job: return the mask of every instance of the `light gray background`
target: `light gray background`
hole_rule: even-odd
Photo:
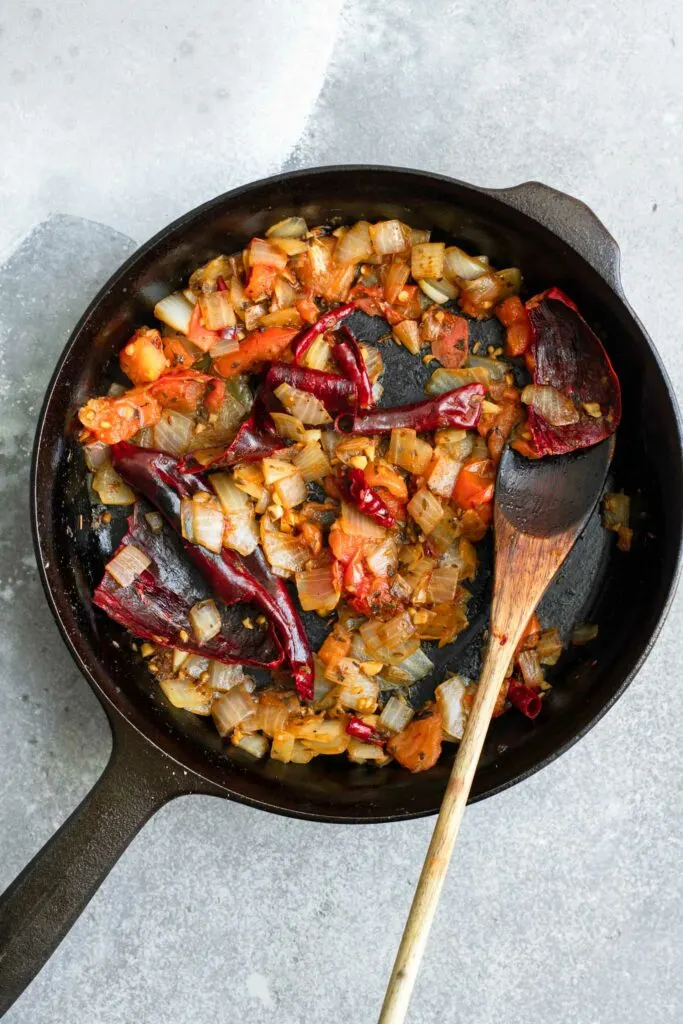
[[[105,764],[110,744],[104,715],[61,644],[36,581],[26,517],[27,461],[40,394],[62,344],[90,295],[131,248],[181,212],[232,186],[277,170],[320,163],[364,161],[418,166],[501,187],[533,177],[582,197],[622,243],[624,288],[658,345],[679,392],[683,379],[679,329],[683,273],[682,108],[683,7],[674,0],[554,0],[475,3],[403,0],[224,0],[216,2],[69,0],[43,5],[5,0],[0,5],[0,254],[15,252],[0,277],[2,499],[0,517],[0,889],[6,885],[83,797]],[[673,1024],[683,1019],[680,735],[683,727],[679,600],[653,654],[625,698],[582,743],[539,776],[469,812],[415,995],[410,1020],[424,1024]],[[132,845],[49,964],[5,1019],[12,1024],[243,1024],[374,1021],[433,823],[349,828],[294,822],[208,798],[178,799],[156,816]]]

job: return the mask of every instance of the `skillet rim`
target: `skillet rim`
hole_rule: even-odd
[[[488,189],[447,176],[417,169],[376,164],[334,164],[284,172],[241,185],[209,200],[176,218],[140,246],[119,266],[93,298],[73,329],[59,357],[46,389],[37,422],[31,462],[30,485],[30,521],[39,576],[51,612],[69,652],[107,713],[116,743],[117,728],[131,728],[162,757],[169,759],[197,779],[196,792],[209,791],[244,804],[289,817],[341,824],[373,824],[415,819],[438,813],[438,806],[381,814],[371,813],[357,814],[329,813],[304,809],[276,800],[280,793],[286,797],[291,791],[272,788],[275,800],[259,798],[235,791],[230,785],[202,772],[163,748],[136,719],[145,715],[128,715],[114,702],[107,685],[101,683],[63,618],[61,603],[53,588],[52,578],[62,578],[59,569],[44,558],[39,510],[39,490],[45,469],[39,464],[43,437],[54,437],[54,431],[46,429],[46,422],[66,361],[103,301],[118,287],[139,261],[144,261],[152,250],[174,233],[215,209],[222,208],[264,187],[273,187],[297,180],[336,174],[356,175],[374,173],[414,176],[418,181],[458,187],[518,215],[554,237],[594,274],[599,276],[633,323],[665,388],[678,444],[679,474],[683,471],[683,426],[680,412],[670,379],[654,344],[624,295],[617,269],[614,280],[609,279],[558,232],[547,226],[530,211],[518,209],[504,199],[508,192],[542,184],[531,180],[510,188]],[[676,594],[683,557],[683,509],[677,509],[678,528],[674,550],[668,561],[670,576],[655,622],[640,652],[619,684],[589,719],[571,730],[553,751],[510,777],[473,795],[470,802],[474,803],[499,793],[529,778],[566,752],[595,726],[623,694],[640,670],[657,640]],[[608,232],[586,204],[565,193],[556,193],[589,211],[595,219],[595,232]],[[94,660],[95,667],[107,660],[101,657]],[[618,244],[609,235],[618,256]]]

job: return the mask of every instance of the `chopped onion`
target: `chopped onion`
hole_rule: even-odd
[[[415,628],[408,612],[405,611],[398,614],[391,619],[382,624],[381,633],[385,644],[391,651],[398,648],[415,634]]]
[[[436,447],[427,477],[427,484],[430,490],[443,498],[450,499],[458,476],[462,467],[462,462],[452,458],[443,448]]]
[[[361,343],[359,347],[366,369],[370,381],[376,381],[378,377],[382,374],[384,367],[382,357],[379,350],[376,345]]]
[[[224,355],[230,355],[238,351],[240,346],[240,341],[236,328],[226,328],[216,342],[211,345],[211,357],[214,359]]]
[[[535,650],[524,650],[519,655],[517,660],[524,679],[525,684],[530,687],[539,687],[545,682],[543,670],[540,664],[537,654]]]
[[[469,711],[464,707],[463,702],[470,680],[460,675],[454,675],[437,687],[435,693],[438,708],[441,714],[443,734],[446,738],[453,741],[460,741],[463,736],[466,721]]]
[[[295,738],[290,732],[282,732],[276,734],[273,738],[270,751],[270,757],[275,760],[285,763],[289,763],[291,761],[295,743]]]
[[[251,734],[241,734],[237,740],[230,740],[237,748],[244,751],[253,757],[259,759],[265,756],[269,748],[268,740],[261,734],[257,733]]]
[[[370,620],[361,626],[359,631],[369,656],[387,665],[398,665],[415,652],[419,645],[415,633],[415,628],[409,615],[405,612],[386,623],[374,619]]]
[[[395,325],[392,329],[392,333],[395,339],[407,349],[412,355],[418,355],[422,344],[418,323],[414,320],[406,319]]]
[[[489,265],[478,258],[474,258],[455,245],[445,250],[445,272],[448,277],[460,281],[470,281],[489,273]]]
[[[261,469],[266,486],[271,486],[277,481],[291,475],[296,471],[292,464],[281,458],[275,457],[266,457],[261,462]]]
[[[342,753],[347,749],[350,738],[346,732],[344,719],[326,719],[318,717],[311,717],[290,724],[290,730],[293,736],[302,742],[306,748],[320,754],[337,754]]]
[[[287,704],[279,695],[272,693],[266,693],[261,696],[256,713],[255,725],[267,736],[271,738],[285,731],[290,713]]]
[[[190,610],[188,617],[196,639],[199,644],[205,643],[217,636],[222,626],[222,619],[214,599],[208,599],[194,605]]]
[[[225,514],[247,511],[253,507],[248,495],[242,489],[238,487],[232,475],[225,472],[211,474],[209,481],[216,495]]]
[[[357,456],[369,457],[369,449],[372,450],[373,442],[367,437],[359,435],[350,435],[339,439],[337,444],[332,454],[342,462],[348,463]]]
[[[184,539],[194,543],[194,507],[192,498],[181,498],[180,509],[181,534]]]
[[[573,646],[582,646],[594,640],[598,636],[599,628],[596,624],[583,623],[577,625],[574,629],[571,636],[571,642]]]
[[[247,331],[252,331],[257,329],[261,324],[262,317],[267,313],[267,306],[263,303],[258,303],[244,308],[243,313],[244,324]]]
[[[210,663],[208,671],[208,684],[212,691],[226,692],[238,685],[244,684],[245,678],[244,672],[241,665],[228,665],[213,659]]]
[[[354,762],[362,764],[368,761],[380,761],[384,763],[388,762],[389,758],[382,746],[376,743],[366,742],[355,737],[350,737],[347,752],[349,759]]]
[[[236,275],[230,280],[230,287],[229,291],[231,303],[237,315],[243,320],[245,319],[244,314],[248,301],[244,293],[244,288],[239,277]]]
[[[342,706],[361,713],[372,713],[376,707],[379,696],[379,685],[375,677],[369,677],[361,671],[357,662],[350,658],[342,658],[337,665],[337,669],[341,682],[339,692],[339,700]]]
[[[193,310],[193,306],[180,291],[169,295],[156,304],[154,308],[154,316],[174,330],[185,335],[189,332],[190,321]]]
[[[420,283],[421,279],[438,279],[443,277],[444,269],[444,262],[445,244],[441,242],[430,242],[413,245],[411,253],[411,272],[414,279]]]
[[[417,649],[397,664],[389,668],[386,674],[391,680],[400,680],[403,684],[411,685],[428,675],[434,669],[434,665],[419,645]]]
[[[201,546],[215,553],[219,553],[221,549],[224,529],[224,516],[216,500],[204,492],[199,492],[192,498],[192,542]]]
[[[189,652],[178,649],[173,649],[172,664],[172,669],[175,674],[180,669],[190,656]]]
[[[306,429],[301,421],[288,413],[282,413],[274,412],[270,414],[276,429],[279,436],[298,442],[302,442]]]
[[[305,501],[307,497],[307,486],[301,474],[297,470],[289,476],[282,478],[275,482],[274,487],[274,492],[283,508],[288,509],[293,508]]]
[[[196,684],[190,680],[184,679],[169,678],[160,680],[159,684],[167,700],[174,706],[198,715],[207,716],[211,714],[212,695],[206,686]]]
[[[116,506],[124,506],[132,504],[136,501],[136,496],[132,489],[126,484],[108,460],[98,469],[93,478],[91,487],[97,493],[102,504]]]
[[[378,222],[374,225],[370,225],[369,229],[375,252],[380,256],[403,252],[408,249],[411,243],[409,229],[396,219]]]
[[[386,535],[386,529],[366,515],[353,505],[343,502],[340,520],[341,529],[349,536],[360,537],[371,539],[383,539]]]
[[[163,411],[160,419],[153,429],[153,447],[162,452],[178,457],[186,453],[194,430],[194,421],[182,413],[167,409]]]
[[[273,290],[273,301],[271,304],[271,311],[289,309],[296,306],[296,303],[299,297],[297,290],[289,280],[283,276],[279,276],[275,282]]]
[[[442,394],[473,383],[481,383],[488,387],[491,380],[491,375],[487,367],[464,367],[457,370],[440,368],[435,371],[425,386],[426,393],[432,395]]]
[[[256,709],[256,703],[245,687],[241,685],[233,688],[212,703],[211,712],[217,729],[220,735],[224,737],[244,721],[254,714]]]
[[[128,587],[151,563],[151,559],[143,551],[130,544],[126,544],[105,567],[106,571],[112,576],[121,587]]]
[[[254,236],[249,244],[248,255],[249,269],[260,265],[264,265],[274,267],[281,272],[286,268],[287,262],[287,255],[267,241]]]
[[[163,517],[157,512],[153,512],[145,513],[145,519],[151,531],[156,534],[160,532],[163,528]]]
[[[251,508],[243,511],[226,514],[222,539],[223,546],[235,551],[244,556],[251,554],[259,545],[260,536],[255,514]]]
[[[208,673],[209,665],[209,659],[200,655],[194,654],[190,654],[187,658],[183,666],[183,672],[187,675],[194,679],[199,679],[204,673]]]
[[[628,527],[630,520],[630,499],[628,495],[614,492],[604,494],[602,506],[602,518],[603,526],[609,530],[618,531],[620,527]]]
[[[264,480],[262,468],[260,464],[244,464],[234,468],[233,478],[237,487],[252,497],[258,502],[264,495],[268,496],[267,490],[264,484]]]
[[[95,442],[84,446],[84,454],[87,467],[90,471],[94,473],[110,460],[110,446],[100,442]]]
[[[465,283],[460,298],[461,309],[469,315],[481,318],[485,318],[491,315],[494,306],[500,302],[505,292],[505,284],[494,274],[488,273]]]
[[[378,577],[388,577],[392,578],[398,571],[398,550],[396,541],[393,536],[388,536],[385,540],[366,556],[366,563],[372,574]]]
[[[394,428],[391,432],[390,444],[386,459],[391,463],[409,471],[416,475],[420,475],[426,471],[432,460],[433,450],[428,443],[417,437],[416,431],[411,428]]]
[[[303,322],[300,314],[296,307],[285,308],[274,310],[262,316],[260,322],[262,327],[300,327]]]
[[[444,514],[444,510],[439,500],[425,487],[421,487],[415,494],[407,506],[407,511],[420,528],[424,534],[428,535],[442,518]]]
[[[314,340],[301,359],[302,364],[310,369],[320,370],[325,371],[331,363],[331,345],[325,335],[321,334]]]
[[[497,272],[498,279],[504,284],[505,288],[502,298],[508,297],[512,295],[518,295],[521,289],[522,279],[520,268],[507,268]]]
[[[396,733],[401,732],[409,723],[413,717],[415,712],[405,701],[393,695],[385,706],[379,720],[379,727],[389,732]]]
[[[306,424],[317,426],[332,422],[332,418],[321,401],[313,395],[305,391],[295,388],[285,382],[275,389],[274,393],[288,412]]]
[[[467,368],[479,368],[487,370],[490,375],[491,380],[503,380],[509,369],[508,364],[503,361],[483,356],[469,354],[467,361]],[[487,383],[485,380],[481,383]]]
[[[427,587],[428,602],[434,604],[450,602],[455,600],[459,579],[459,569],[455,566],[445,566],[435,568],[430,575]]]
[[[302,239],[272,237],[271,241],[273,245],[288,256],[294,256],[308,251],[309,247],[307,242]]]
[[[316,611],[323,615],[327,614],[335,608],[340,598],[340,588],[335,574],[331,565],[296,573],[296,584],[300,604],[304,611]]]
[[[308,230],[306,221],[301,216],[292,216],[278,222],[271,226],[266,232],[266,238],[300,238],[304,236]]]
[[[410,268],[408,263],[401,259],[397,259],[384,266],[382,275],[383,279],[383,284],[384,296],[389,303],[394,303],[398,301],[398,297],[408,281],[410,274]]]
[[[370,234],[370,224],[365,221],[358,221],[339,238],[334,253],[334,260],[341,265],[355,264],[368,259],[373,255],[373,246]]]
[[[551,666],[556,664],[562,654],[563,646],[559,630],[556,627],[541,631],[535,650],[540,664]]]
[[[331,469],[329,462],[319,444],[307,444],[294,456],[293,463],[299,471],[305,482],[320,480],[329,474]]]
[[[580,414],[570,399],[560,391],[548,385],[526,385],[521,394],[521,401],[525,404],[529,405],[552,426],[565,426],[579,422]]]
[[[215,291],[200,296],[198,300],[201,312],[201,318],[204,325],[209,330],[218,331],[235,325],[236,321],[234,309],[230,300],[230,295],[228,291]]]
[[[289,572],[296,572],[303,571],[311,556],[310,548],[298,537],[278,531],[264,529],[263,524],[266,517],[264,516],[261,521],[261,542],[265,555],[272,567]]]
[[[418,284],[425,295],[434,302],[440,304],[444,304],[457,298],[460,290],[453,284],[445,278],[439,280],[432,278],[423,278],[418,280]]]
[[[473,444],[473,434],[470,432],[453,428],[437,431],[435,437],[437,447],[445,449],[451,457],[459,461],[463,461],[470,456]]]

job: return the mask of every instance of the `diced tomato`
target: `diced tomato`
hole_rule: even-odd
[[[257,363],[273,361],[279,358],[298,332],[296,328],[271,327],[260,331],[254,331],[245,338],[236,352],[219,357],[214,364],[215,371],[224,377],[230,377],[247,371]]]
[[[408,501],[408,491],[406,481],[401,475],[388,465],[383,463],[370,463],[364,470],[365,481],[370,488],[383,488],[402,501]]]
[[[191,368],[196,360],[193,354],[180,338],[163,338],[164,354],[169,364],[170,369],[182,369]]]
[[[351,647],[351,634],[336,628],[329,633],[318,652],[318,656],[323,663],[328,666],[338,663],[341,658],[346,657]]]
[[[358,307],[369,316],[383,316],[387,304],[384,298],[383,288],[376,286],[367,286],[360,284],[352,288],[349,295],[349,299],[355,302]]]
[[[493,459],[472,459],[464,464],[458,476],[453,493],[453,501],[463,509],[475,509],[492,501],[494,493],[496,468]]]
[[[441,753],[442,743],[442,719],[438,710],[434,709],[426,716],[412,721],[404,730],[390,739],[387,749],[402,766],[415,773],[428,770],[436,764]]]
[[[336,522],[330,530],[328,541],[333,554],[345,567],[357,554],[362,558],[376,546],[376,542],[369,541],[365,538],[350,535],[345,533]]]
[[[507,298],[496,307],[495,312],[497,319],[507,328],[516,321],[521,319],[527,312],[519,296],[514,295]]]
[[[525,353],[531,341],[531,326],[528,312],[518,296],[510,296],[501,303],[496,309],[496,315],[506,328],[505,355],[512,357],[520,356]]]
[[[497,415],[487,438],[488,449],[492,459],[497,463],[499,460],[507,440],[515,426],[519,423],[522,416],[519,404],[515,402],[510,402],[503,405]]]
[[[246,297],[252,301],[257,302],[272,295],[273,290],[278,274],[278,268],[267,264],[257,264],[249,269],[247,277],[247,281],[244,291]]]
[[[203,352],[208,352],[216,343],[220,336],[219,332],[210,330],[203,325],[201,318],[201,310],[198,302],[194,307],[191,317],[188,332],[188,339],[198,348]]]
[[[405,522],[407,517],[406,506],[406,500],[397,497],[389,491],[386,487],[381,486],[375,488],[377,494],[397,522]]]
[[[348,604],[357,612],[367,617],[388,618],[392,616],[400,610],[401,604],[391,593],[390,582],[386,577],[374,577],[366,573],[355,587],[355,591],[352,595],[347,597]]]
[[[361,587],[365,578],[365,571],[363,564],[362,553],[358,550],[346,565],[343,577],[343,586],[345,590],[352,593],[356,593]]]
[[[296,302],[296,307],[303,320],[310,324],[316,323],[320,316],[320,312],[309,291],[305,295]]]
[[[135,333],[121,351],[119,357],[121,369],[130,379],[136,385],[149,383],[159,378],[167,370],[167,361],[158,329],[140,328]]]
[[[467,359],[468,351],[468,321],[464,318],[451,313],[445,310],[440,310],[435,317],[442,316],[439,327],[438,337],[431,342],[432,353],[447,369],[459,369]]]
[[[170,409],[180,412],[194,413],[203,399],[207,384],[210,379],[207,375],[190,370],[166,375],[148,387],[150,392],[163,408]]]
[[[211,378],[207,384],[204,399],[204,405],[209,413],[218,413],[224,400],[226,389],[225,381],[215,378]]]

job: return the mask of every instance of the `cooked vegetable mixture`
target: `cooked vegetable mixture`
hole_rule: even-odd
[[[523,303],[519,269],[494,269],[485,256],[471,256],[397,220],[310,229],[301,217],[289,217],[233,255],[220,255],[192,273],[186,288],[164,298],[153,310],[159,325],[139,328],[120,352],[120,367],[132,386],[115,385],[79,409],[85,455],[94,489],[103,505],[134,505],[127,532],[94,594],[95,604],[137,636],[166,698],[176,707],[213,718],[220,735],[254,756],[304,764],[319,754],[347,754],[353,761],[386,764],[393,758],[412,772],[427,770],[439,759],[443,742],[459,742],[477,682],[456,674],[437,685],[434,701],[414,708],[410,688],[432,670],[428,649],[449,644],[468,626],[468,587],[478,572],[477,546],[491,525],[496,466],[507,442],[530,459],[596,444],[616,430],[621,413],[619,385],[600,342],[566,294],[554,288]],[[534,615],[510,666],[496,709],[537,717],[548,688],[543,668],[557,663],[563,648],[558,629],[542,627]],[[383,406],[383,348],[399,345],[432,369],[423,400],[398,407]],[[618,533],[620,548],[630,546],[628,497],[607,495],[604,525]],[[359,341],[351,325],[357,311],[386,320],[387,333],[378,345]],[[470,327],[495,316],[505,328],[505,344],[482,353]],[[312,652],[298,609],[322,616],[331,626],[319,650]],[[268,668],[269,683],[260,688],[244,669]],[[574,643],[590,642],[598,628],[584,624]]]

